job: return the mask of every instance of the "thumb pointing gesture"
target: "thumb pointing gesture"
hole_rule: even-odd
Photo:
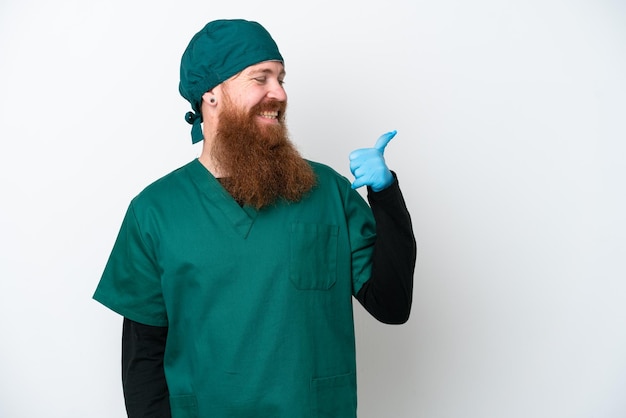
[[[378,150],[381,154],[384,153],[384,150],[387,145],[396,134],[397,132],[398,131],[394,130],[384,134],[379,137],[374,146],[374,148]]]
[[[369,186],[376,192],[383,190],[392,184],[394,179],[384,160],[384,152],[385,148],[397,132],[396,130],[381,135],[376,142],[373,148],[365,148],[356,150],[351,153],[349,157],[350,161],[350,169],[355,178],[351,188],[356,189],[363,186]]]

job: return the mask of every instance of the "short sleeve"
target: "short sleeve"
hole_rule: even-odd
[[[348,189],[344,206],[345,207],[351,251],[352,275],[352,291],[355,296],[367,280],[371,277],[373,251],[376,235],[376,228],[374,218],[370,207],[357,191],[353,190],[348,182]]]
[[[162,292],[160,271],[156,258],[152,240],[143,232],[137,218],[132,202],[127,211],[115,243],[102,276],[93,297],[97,301],[121,315],[139,323],[155,326],[167,326],[168,322]]]

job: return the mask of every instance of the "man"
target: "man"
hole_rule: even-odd
[[[409,316],[416,251],[411,221],[394,175],[386,166],[382,151],[395,132],[383,135],[374,148],[358,150],[351,155],[351,168],[356,178],[353,184],[325,165],[304,160],[288,139],[285,122],[284,60],[270,35],[259,23],[240,20],[212,21],[194,36],[182,57],[180,91],[194,109],[185,116],[192,125],[192,142],[204,139],[202,156],[153,183],[132,200],[94,298],[124,316],[122,355],[123,386],[128,417],[356,417],[356,376],[352,296],[383,323],[404,323]],[[371,209],[354,189],[366,184]]]

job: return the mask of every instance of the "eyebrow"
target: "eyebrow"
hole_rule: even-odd
[[[255,75],[260,73],[263,74],[272,74],[275,72],[271,69],[267,68],[263,68],[261,69],[257,69],[250,71],[249,75]],[[283,76],[283,78],[286,74],[286,71],[282,70],[278,73],[278,76]]]

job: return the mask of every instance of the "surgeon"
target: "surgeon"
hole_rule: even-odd
[[[372,148],[359,149],[348,156],[355,179],[352,183],[326,165],[304,159],[290,142],[285,123],[287,97],[283,84],[286,75],[284,59],[272,37],[259,23],[243,20],[218,20],[209,23],[192,38],[181,59],[179,91],[193,108],[185,117],[192,126],[192,142],[204,141],[201,156],[144,188],[131,202],[93,298],[123,316],[122,349],[122,382],[128,417],[220,418],[231,417],[261,418],[356,417],[357,404],[353,297],[380,322],[399,325],[408,319],[411,307],[416,248],[411,222],[396,176],[386,165],[383,152],[396,131],[381,135]],[[367,186],[369,206],[355,189]]]

